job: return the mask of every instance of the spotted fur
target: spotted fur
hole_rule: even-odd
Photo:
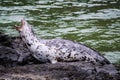
[[[16,29],[18,30],[23,41],[24,42],[25,42],[28,48],[31,52],[34,57],[40,61],[45,62],[51,61],[49,62],[54,63],[55,63],[59,61],[82,61],[94,63],[100,63],[104,64],[109,63],[109,61],[99,54],[99,53],[88,47],[86,47],[86,46],[79,43],[74,42],[69,40],[59,39],[52,39],[48,40],[42,39],[38,39],[33,32],[33,31],[30,25],[24,20],[22,20],[22,25],[18,28],[16,25]]]

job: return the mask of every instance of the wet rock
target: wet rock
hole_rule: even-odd
[[[87,66],[88,66],[88,64],[83,62],[84,64],[82,65],[82,63],[76,62],[72,62],[68,63],[64,62],[58,62],[60,63],[52,64],[49,63],[45,64],[35,64],[22,66],[10,68],[4,69],[6,70],[2,69],[1,72],[2,70],[2,74],[1,78],[3,79],[7,79],[22,80],[29,80],[27,79],[34,80],[48,80],[46,79],[51,80],[118,80],[118,76],[119,77],[116,73],[116,75],[110,74],[107,72],[105,71],[107,70],[99,71],[99,72],[96,70],[95,69],[96,66],[91,66],[91,64],[89,64],[90,67],[94,67],[92,70],[91,68],[87,70],[88,69],[81,69],[83,68]],[[90,70],[93,73],[89,73]],[[103,68],[105,67],[102,67],[99,69]],[[81,64],[82,66],[80,66]],[[76,65],[73,65],[74,64]],[[76,66],[77,65],[79,66]]]
[[[115,65],[110,64],[104,65],[94,65],[90,63],[84,62],[61,62],[54,64],[46,63],[42,63],[42,64],[34,58],[32,56],[29,51],[19,37],[10,37],[6,35],[0,35],[0,80],[120,80],[120,78],[118,72],[114,66]]]
[[[17,55],[15,50],[8,47],[2,46],[0,46],[0,64],[6,66],[14,66],[16,63],[19,56],[18,53]]]
[[[28,49],[23,46],[26,44],[23,43],[19,37],[10,37],[6,35],[1,34],[0,37],[0,65],[2,65],[6,67],[10,67],[19,65],[30,64],[37,62],[39,62],[33,57],[32,57]]]

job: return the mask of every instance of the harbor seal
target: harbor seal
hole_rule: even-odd
[[[94,50],[80,43],[74,42],[69,40],[61,39],[40,39],[35,35],[31,25],[27,23],[27,21],[23,19],[21,21],[21,26],[19,26],[15,25],[16,30],[19,32],[20,36],[23,41],[27,46],[27,47],[30,51],[33,56],[38,60],[42,62],[50,62],[54,64],[55,63],[59,61],[81,61],[90,62],[94,64],[98,63],[102,64],[106,64],[110,63],[107,59]]]

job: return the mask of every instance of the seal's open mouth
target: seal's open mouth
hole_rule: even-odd
[[[16,25],[14,26],[16,30],[20,31],[23,27],[25,24],[25,20],[23,18],[21,21],[21,25],[19,26]]]

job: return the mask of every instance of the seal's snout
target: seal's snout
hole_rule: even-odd
[[[22,25],[18,26],[19,25],[14,25],[14,26],[17,31],[21,31],[23,26]]]
[[[19,30],[23,27],[15,25],[14,24],[15,29],[19,31],[21,31]]]
[[[23,27],[24,27],[26,23],[25,19],[22,19],[21,21],[21,25],[19,26],[16,25],[14,26],[16,30],[21,31]]]

